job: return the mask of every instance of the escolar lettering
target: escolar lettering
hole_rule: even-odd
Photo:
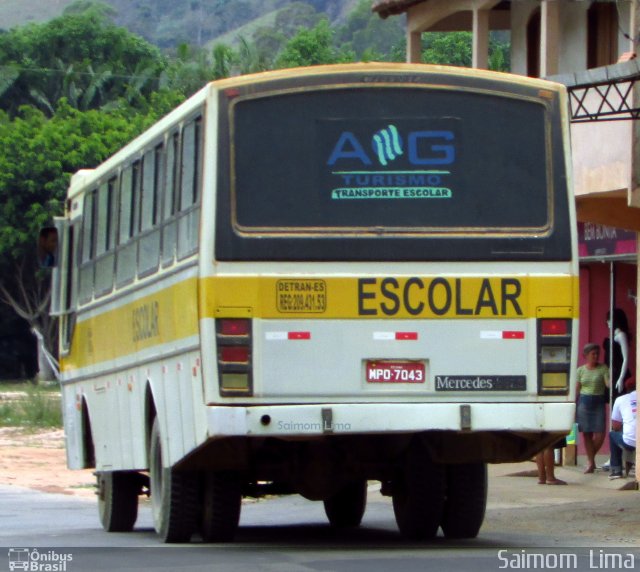
[[[379,279],[375,278],[363,278],[358,280],[358,315],[363,316],[393,316],[405,314],[412,316],[481,316],[494,317],[523,315],[520,299],[523,290],[520,280],[512,278],[485,279],[449,279],[440,277],[427,280],[416,277],[401,280],[391,277]]]
[[[132,317],[133,334],[132,338],[133,342],[143,341],[160,335],[159,324],[159,303],[155,301],[138,307],[133,310]]]

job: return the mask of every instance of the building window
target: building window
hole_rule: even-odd
[[[587,13],[587,69],[614,64],[618,58],[618,16],[616,2],[593,2]]]

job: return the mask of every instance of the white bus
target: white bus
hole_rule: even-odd
[[[279,71],[212,82],[96,169],[78,172],[71,180],[65,216],[57,221],[61,245],[54,280],[53,314],[60,316],[61,377],[69,468],[97,468],[100,520],[107,531],[131,531],[136,521],[139,494],[150,494],[156,531],[164,542],[229,541],[237,530],[242,496],[294,493],[323,502],[331,526],[359,526],[365,509],[368,481],[380,481],[382,493],[390,496],[400,533],[409,538],[476,537],[485,516],[488,463],[524,461],[568,432],[574,420],[574,372],[577,339],[578,281],[566,94],[561,86],[540,80],[476,70],[405,64],[355,64]]]

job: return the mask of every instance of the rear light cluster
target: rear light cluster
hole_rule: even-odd
[[[252,346],[251,321],[247,319],[237,319],[226,318],[216,320],[217,359],[220,390],[220,394],[224,396],[237,395],[248,395],[252,393]]]
[[[569,390],[571,358],[572,321],[568,319],[538,319],[538,393],[546,395],[567,395]]]

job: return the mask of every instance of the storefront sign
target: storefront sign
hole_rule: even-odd
[[[611,256],[634,255],[637,251],[637,237],[635,232],[598,224],[580,222],[578,225],[579,257],[598,257]]]

